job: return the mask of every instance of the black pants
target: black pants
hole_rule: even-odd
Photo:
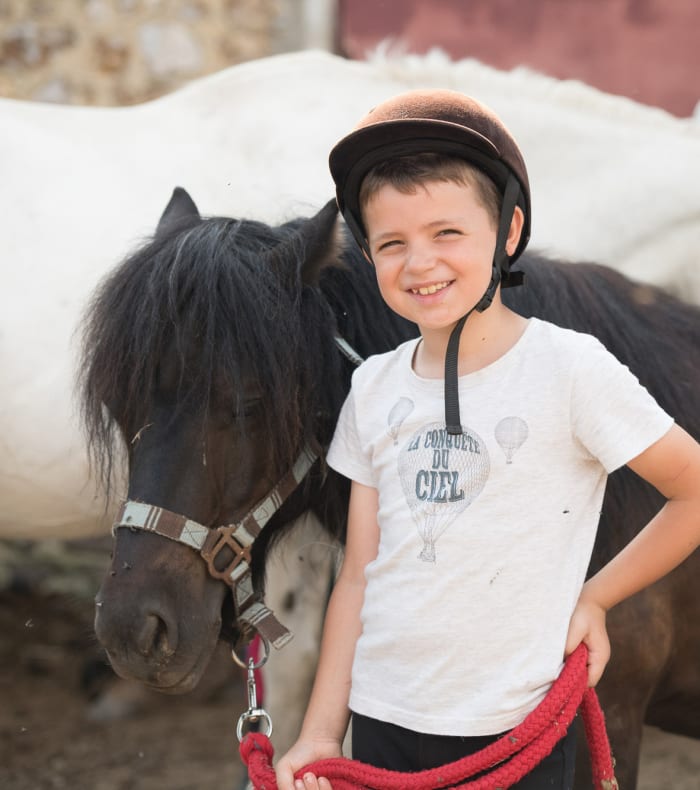
[[[501,736],[462,737],[421,734],[405,728],[353,713],[352,720],[352,754],[354,759],[378,767],[405,772],[415,772],[438,767],[453,762],[478,751],[498,739]],[[546,758],[529,774],[512,787],[516,790],[569,790],[573,789],[576,748],[576,728],[572,725],[564,738],[558,742],[551,754]]]

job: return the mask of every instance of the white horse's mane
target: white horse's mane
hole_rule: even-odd
[[[361,80],[371,74],[380,81],[393,82],[408,89],[415,87],[443,87],[468,92],[470,84],[474,86],[474,95],[500,93],[508,94],[515,98],[521,93],[530,101],[542,101],[556,106],[562,111],[569,110],[602,117],[608,120],[641,125],[658,124],[676,134],[686,129],[689,135],[697,134],[692,117],[680,119],[663,109],[641,104],[628,97],[610,94],[575,79],[558,79],[524,66],[502,71],[472,58],[454,60],[440,48],[434,48],[423,54],[398,54],[387,41],[368,52],[367,61],[349,61],[319,50],[282,54],[233,66],[187,83],[176,91],[149,103],[176,100],[212,90],[216,93],[222,84],[228,87],[260,79],[268,69],[273,72],[301,67],[320,74],[329,67],[334,68],[341,62],[345,71]]]
[[[645,124],[656,122],[678,131],[680,120],[663,109],[640,104],[627,97],[609,94],[577,80],[571,79],[562,80],[549,76],[525,66],[520,66],[507,71],[497,69],[472,58],[452,60],[449,55],[439,48],[433,48],[424,55],[406,54],[395,55],[389,46],[381,44],[368,54],[368,62],[383,73],[402,81],[449,87],[459,90],[465,90],[464,86],[474,84],[487,93],[507,90],[514,95],[523,89],[530,100],[540,100],[557,104],[562,109],[569,109],[589,114],[602,115],[612,120]]]

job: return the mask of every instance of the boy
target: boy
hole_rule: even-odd
[[[329,605],[316,680],[299,740],[276,765],[280,790],[328,790],[329,781],[309,775],[295,782],[292,773],[315,759],[337,755],[352,711],[354,758],[386,768],[411,772],[448,763],[480,749],[522,721],[546,695],[566,656],[583,641],[589,649],[588,683],[595,686],[610,656],[604,617],[608,609],[673,569],[700,544],[700,447],[663,412],[632,375],[593,338],[512,313],[501,301],[500,288],[519,283],[511,267],[529,240],[530,204],[527,172],[517,144],[495,114],[468,97],[449,91],[412,91],[381,104],[332,150],[330,161],[341,211],[376,274],[381,294],[390,307],[419,326],[421,337],[369,360],[357,370],[328,455],[329,464],[352,480],[345,560]],[[670,500],[656,517],[618,556],[584,585],[608,473],[626,463]],[[573,787],[574,741],[573,728],[543,762],[515,786],[521,790]]]

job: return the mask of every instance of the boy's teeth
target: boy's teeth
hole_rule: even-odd
[[[435,284],[417,289],[412,289],[413,293],[417,294],[426,295],[432,294],[446,287],[450,283],[446,282]]]

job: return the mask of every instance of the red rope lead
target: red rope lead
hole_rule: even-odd
[[[504,790],[519,781],[547,756],[566,732],[581,705],[593,772],[595,790],[615,790],[618,786],[614,776],[613,764],[602,711],[594,690],[587,688],[587,650],[582,644],[568,658],[563,670],[540,705],[518,726],[483,750],[441,767],[413,773],[405,773],[378,768],[345,758],[336,758],[317,761],[297,772],[298,778],[308,771],[328,778],[335,790],[433,790],[440,788],[479,790]],[[249,733],[242,741],[240,751],[255,790],[277,790],[275,773],[272,767],[273,749],[268,737],[257,733]],[[489,773],[471,781],[464,781],[487,769]]]

